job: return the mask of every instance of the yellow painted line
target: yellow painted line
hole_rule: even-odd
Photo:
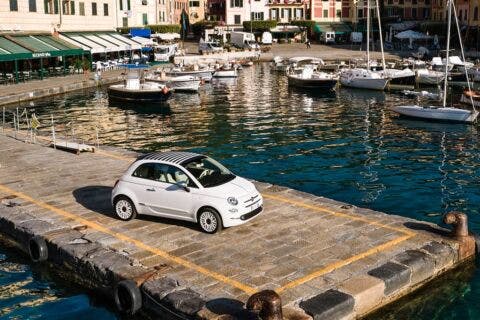
[[[412,235],[405,235],[395,239],[378,246],[370,249],[364,252],[341,261],[336,262],[329,265],[323,268],[305,276],[290,282],[283,286],[274,290],[279,294],[283,292],[288,289],[290,289],[314,279],[318,277],[331,272],[335,270],[345,266],[349,264],[362,259],[390,248],[414,236]]]
[[[291,204],[297,206],[313,210],[315,211],[327,213],[334,216],[346,218],[352,220],[364,222],[368,224],[395,231],[408,235],[413,236],[417,234],[407,229],[383,224],[375,221],[358,216],[355,216],[348,214],[340,212],[318,205],[313,205],[283,197],[281,196],[265,193],[261,195],[266,198],[283,202]]]
[[[99,224],[80,217],[76,215],[33,198],[27,195],[9,188],[0,184],[0,191],[10,194],[43,208],[51,211],[63,217],[71,219],[87,226],[95,230],[112,236],[122,241],[130,243],[142,249],[150,252],[161,257],[210,277],[239,289],[249,294],[254,294],[258,290],[218,273],[203,267],[154,247],[148,245],[140,241],[118,232],[116,232]]]

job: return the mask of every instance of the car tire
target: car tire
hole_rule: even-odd
[[[202,231],[209,234],[213,234],[219,232],[223,229],[223,223],[219,214],[215,209],[211,208],[204,208],[199,212],[198,219],[198,223]]]
[[[120,219],[124,221],[132,220],[133,219],[137,216],[137,212],[135,207],[132,201],[128,198],[124,196],[120,196],[115,198],[114,203],[114,208],[116,216]]]

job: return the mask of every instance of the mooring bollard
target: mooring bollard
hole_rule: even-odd
[[[459,261],[466,259],[475,255],[476,245],[475,238],[471,235],[469,235],[468,226],[468,218],[466,214],[457,211],[453,211],[444,215],[443,220],[444,224],[452,224],[453,228],[450,234],[453,238],[459,242],[459,246],[458,257]]]
[[[252,295],[248,300],[246,306],[249,311],[253,311],[257,313],[259,317],[263,320],[283,320],[282,309],[282,305],[280,296],[273,290],[264,290],[259,292]]]
[[[460,212],[454,211],[444,214],[443,221],[446,224],[451,224],[453,227],[451,234],[454,238],[460,238],[465,237],[469,235],[468,230],[468,218],[466,214]]]

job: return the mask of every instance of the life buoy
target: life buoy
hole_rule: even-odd
[[[142,296],[140,290],[137,285],[135,281],[131,280],[122,280],[115,285],[114,292],[114,299],[117,309],[122,313],[130,315],[134,315],[142,306]]]
[[[39,262],[46,261],[48,258],[48,250],[47,245],[45,241],[42,237],[38,236],[34,236],[29,240],[28,247],[29,254],[33,262]]]

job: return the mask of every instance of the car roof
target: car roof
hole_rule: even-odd
[[[201,158],[206,157],[200,154],[189,152],[156,152],[152,153],[149,153],[139,157],[136,161],[145,160],[150,160],[166,162],[175,164],[179,165],[197,158]]]

